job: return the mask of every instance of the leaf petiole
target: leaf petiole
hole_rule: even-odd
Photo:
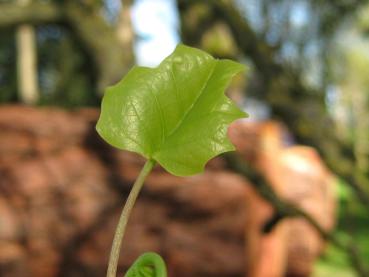
[[[156,162],[153,160],[147,160],[132,188],[125,204],[118,223],[115,233],[111,251],[110,253],[109,262],[107,273],[106,277],[116,277],[118,263],[121,246],[127,223],[133,207],[146,178],[151,171],[154,166]]]

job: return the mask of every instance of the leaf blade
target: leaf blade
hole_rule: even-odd
[[[228,60],[216,60],[208,54],[200,50],[179,44],[174,52],[161,63],[158,67],[153,69],[141,67],[136,67],[118,84],[108,89],[103,101],[101,114],[97,127],[99,134],[107,141],[114,146],[139,153],[160,163],[163,167],[174,175],[185,176],[201,172],[209,159],[221,153],[235,149],[227,137],[227,127],[233,120],[247,116],[234,105],[232,101],[224,95],[224,91],[233,76],[244,70],[244,65]]]

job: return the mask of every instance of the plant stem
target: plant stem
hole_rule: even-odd
[[[109,259],[109,263],[106,277],[116,277],[118,263],[120,251],[121,246],[126,227],[129,217],[138,195],[142,187],[147,176],[151,171],[155,164],[155,160],[148,160],[145,164],[141,171],[132,188],[126,202],[120,217],[116,230]]]

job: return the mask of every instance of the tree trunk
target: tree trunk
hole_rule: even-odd
[[[126,49],[126,53],[131,53],[131,55],[130,55],[126,57],[126,58],[128,62],[133,64],[134,60],[133,53],[133,48],[134,34],[132,25],[131,14],[131,9],[134,1],[132,0],[122,0],[122,7],[120,11],[119,17],[117,25],[116,32],[118,39],[121,44],[123,49]]]
[[[35,31],[32,25],[27,24],[23,24],[18,27],[16,36],[17,40],[17,61],[18,81],[18,85],[19,97],[20,101],[26,104],[34,104],[38,102],[39,96],[38,82],[37,71],[37,59],[36,44]],[[19,5],[25,6],[31,1],[29,0],[18,0]]]

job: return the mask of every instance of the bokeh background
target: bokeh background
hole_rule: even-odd
[[[104,89],[121,79],[134,64],[153,67],[173,51],[178,42],[203,49],[216,57],[236,60],[247,65],[248,71],[234,79],[228,93],[240,107],[249,113],[249,118],[233,125],[229,130],[231,139],[237,146],[239,156],[228,156],[213,160],[204,175],[181,179],[169,176],[159,168],[154,172],[132,221],[121,263],[121,271],[141,252],[151,250],[160,252],[168,262],[170,276],[272,276],[268,269],[275,268],[275,276],[369,276],[369,2],[365,0],[176,0],[0,0],[0,276],[103,276],[114,227],[122,204],[143,160],[135,155],[114,151],[99,139],[94,129]]]

